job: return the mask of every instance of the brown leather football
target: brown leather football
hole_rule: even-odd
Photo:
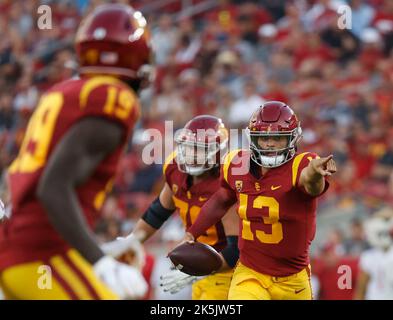
[[[206,244],[201,243],[197,242],[191,243],[186,242],[179,245],[172,250],[168,255],[169,258],[177,269],[187,274],[197,276],[201,276],[208,275],[214,272],[219,270],[222,264],[221,258],[218,252],[212,247]]]

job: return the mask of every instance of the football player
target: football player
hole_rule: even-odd
[[[363,252],[360,256],[359,264],[360,270],[357,281],[355,299],[362,300],[382,300],[393,299],[393,239],[390,233],[393,229],[393,209],[386,207],[375,213],[373,217],[365,221],[364,226],[367,239],[372,248]]]
[[[153,235],[173,213],[177,208],[185,228],[190,227],[197,218],[200,210],[203,205],[214,193],[219,188],[220,158],[226,153],[228,140],[228,132],[220,118],[207,115],[202,115],[191,119],[175,137],[177,148],[166,160],[163,167],[163,172],[165,179],[165,184],[159,196],[153,202],[138,222],[132,234],[143,242]],[[238,260],[237,236],[238,232],[238,218],[234,210],[230,210],[224,221],[217,221],[197,237],[197,241],[213,246],[216,250],[220,251],[223,263],[220,272],[203,278],[195,282],[196,278],[176,270],[163,276],[162,284],[165,290],[175,293],[193,282],[192,300],[226,300],[233,271],[232,269]]]
[[[291,108],[283,102],[271,101],[265,103],[254,112],[248,125],[247,134],[250,140],[250,150],[235,150],[229,153],[224,161],[220,188],[203,207],[197,220],[188,230],[186,240],[191,241],[199,236],[209,227],[224,216],[229,207],[236,203],[240,220],[239,242],[240,258],[235,269],[229,293],[229,299],[313,299],[310,283],[309,246],[315,234],[317,198],[328,190],[328,183],[325,179],[337,170],[331,155],[320,159],[314,152],[297,153],[296,148],[301,135],[300,123]]]
[[[0,227],[0,285],[8,299],[99,299],[138,298],[145,294],[147,286],[138,269],[119,262],[99,246],[92,231],[106,194],[111,188],[116,166],[140,113],[137,92],[144,80],[142,69],[149,64],[151,53],[146,22],[142,14],[129,6],[121,4],[106,4],[98,7],[83,20],[76,34],[76,49],[80,65],[79,69],[80,77],[56,84],[42,96],[29,122],[19,154],[8,169],[8,179],[11,193],[12,215]]]

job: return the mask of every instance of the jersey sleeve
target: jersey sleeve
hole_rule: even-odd
[[[176,155],[177,155],[176,151],[173,151],[165,160],[163,166],[163,175],[166,183],[171,187],[173,183],[172,179],[173,175],[177,168],[176,159]]]
[[[235,150],[231,151],[225,156],[221,170],[220,183],[221,187],[227,191],[227,195],[236,200],[237,198],[237,190],[239,190],[239,185],[242,185],[243,181],[248,173],[249,171],[249,155],[246,150],[240,149]]]
[[[138,99],[134,91],[121,81],[115,78],[106,76],[98,76],[87,79],[80,88],[79,97],[79,108],[81,112],[81,118],[92,116],[103,117],[116,122],[125,127],[127,131],[134,126],[135,122],[140,118],[140,107]]]
[[[295,157],[292,164],[292,185],[293,187],[298,189],[303,192],[303,193],[308,194],[306,190],[302,187],[299,184],[301,172],[307,167],[312,159],[316,159],[321,158],[315,153],[309,152],[305,152],[295,156]],[[325,193],[327,191],[329,187],[329,183],[325,176],[325,187],[321,194],[318,195],[318,197]]]
[[[238,149],[236,150],[230,151],[224,158],[223,163],[221,166],[220,183],[221,187],[222,187],[228,190],[234,190],[234,187],[232,183],[233,178],[232,176],[234,169],[233,161],[239,154],[240,150]]]

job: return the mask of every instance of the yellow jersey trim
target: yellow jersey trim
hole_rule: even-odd
[[[177,154],[176,150],[172,152],[166,159],[163,166],[163,173],[165,176],[165,173],[169,164],[173,163],[173,159],[177,156]]]
[[[224,165],[223,169],[224,177],[225,180],[228,184],[228,173],[230,165],[231,164],[233,159],[241,150],[242,149],[237,149],[232,151],[231,151],[225,156],[224,161]]]
[[[96,76],[86,81],[86,82],[83,86],[80,92],[79,99],[80,108],[83,109],[86,107],[89,95],[93,90],[102,85],[120,85],[124,84],[120,80],[113,77],[107,76]]]
[[[299,166],[302,160],[306,154],[309,154],[309,152],[305,152],[296,156],[293,161],[292,166],[292,186],[295,187],[297,179]]]

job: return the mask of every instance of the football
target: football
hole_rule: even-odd
[[[212,247],[206,244],[201,243],[197,242],[191,243],[185,242],[174,248],[168,255],[169,258],[175,267],[179,270],[187,274],[195,276],[201,276],[208,275],[220,269],[222,262],[221,258],[218,252]]]

